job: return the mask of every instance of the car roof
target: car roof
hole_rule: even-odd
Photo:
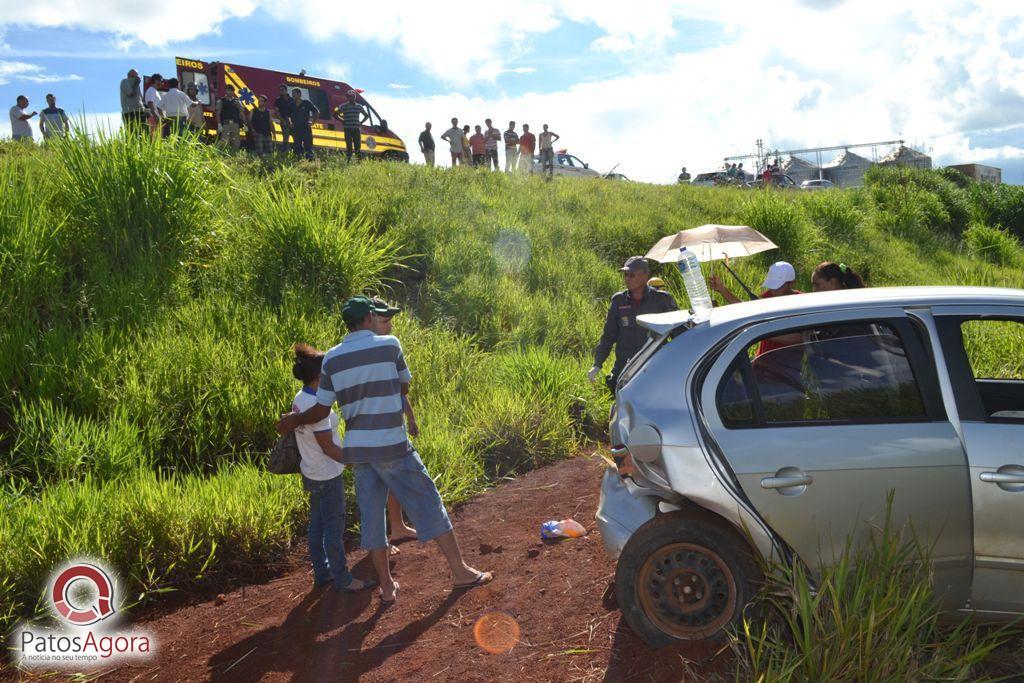
[[[973,306],[990,305],[1024,305],[1024,289],[949,286],[931,286],[927,287],[885,287],[844,290],[775,297],[716,307],[711,311],[710,322],[712,326],[737,322],[758,321],[835,310],[847,310],[883,306],[908,306],[963,305]],[[658,333],[666,333],[688,321],[691,313],[681,310],[667,313],[642,315],[637,318],[641,325]]]

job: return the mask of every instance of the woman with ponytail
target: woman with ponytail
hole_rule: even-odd
[[[345,507],[341,442],[338,435],[339,416],[333,411],[319,422],[295,428],[296,441],[301,458],[300,465],[304,490],[309,494],[310,508],[308,531],[309,554],[316,588],[331,583],[336,591],[347,593],[360,591],[375,586],[378,581],[355,579],[348,570],[343,542],[345,526]],[[298,343],[294,349],[293,376],[304,384],[293,400],[292,411],[302,412],[315,405],[324,353],[306,344]]]
[[[812,273],[812,288],[815,292],[865,288],[865,283],[861,276],[846,264],[827,261],[818,265]]]

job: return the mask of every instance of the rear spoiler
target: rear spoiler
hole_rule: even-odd
[[[663,313],[637,315],[636,321],[638,325],[654,333],[658,337],[662,337],[670,333],[677,328],[690,322],[694,315],[692,312],[684,310],[679,310]]]

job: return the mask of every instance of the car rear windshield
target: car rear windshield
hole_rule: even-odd
[[[649,332],[647,341],[626,365],[619,379],[618,385],[623,386],[663,347],[688,329],[688,325],[681,325],[662,337]]]

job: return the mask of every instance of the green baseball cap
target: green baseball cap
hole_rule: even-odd
[[[376,297],[372,299],[376,314],[389,318],[402,311],[402,308],[390,306],[385,300]]]
[[[364,296],[356,296],[348,299],[344,304],[342,308],[342,313],[343,319],[347,322],[358,322],[363,320],[368,314],[373,313],[384,315],[388,314],[388,306],[379,307],[370,299]]]

